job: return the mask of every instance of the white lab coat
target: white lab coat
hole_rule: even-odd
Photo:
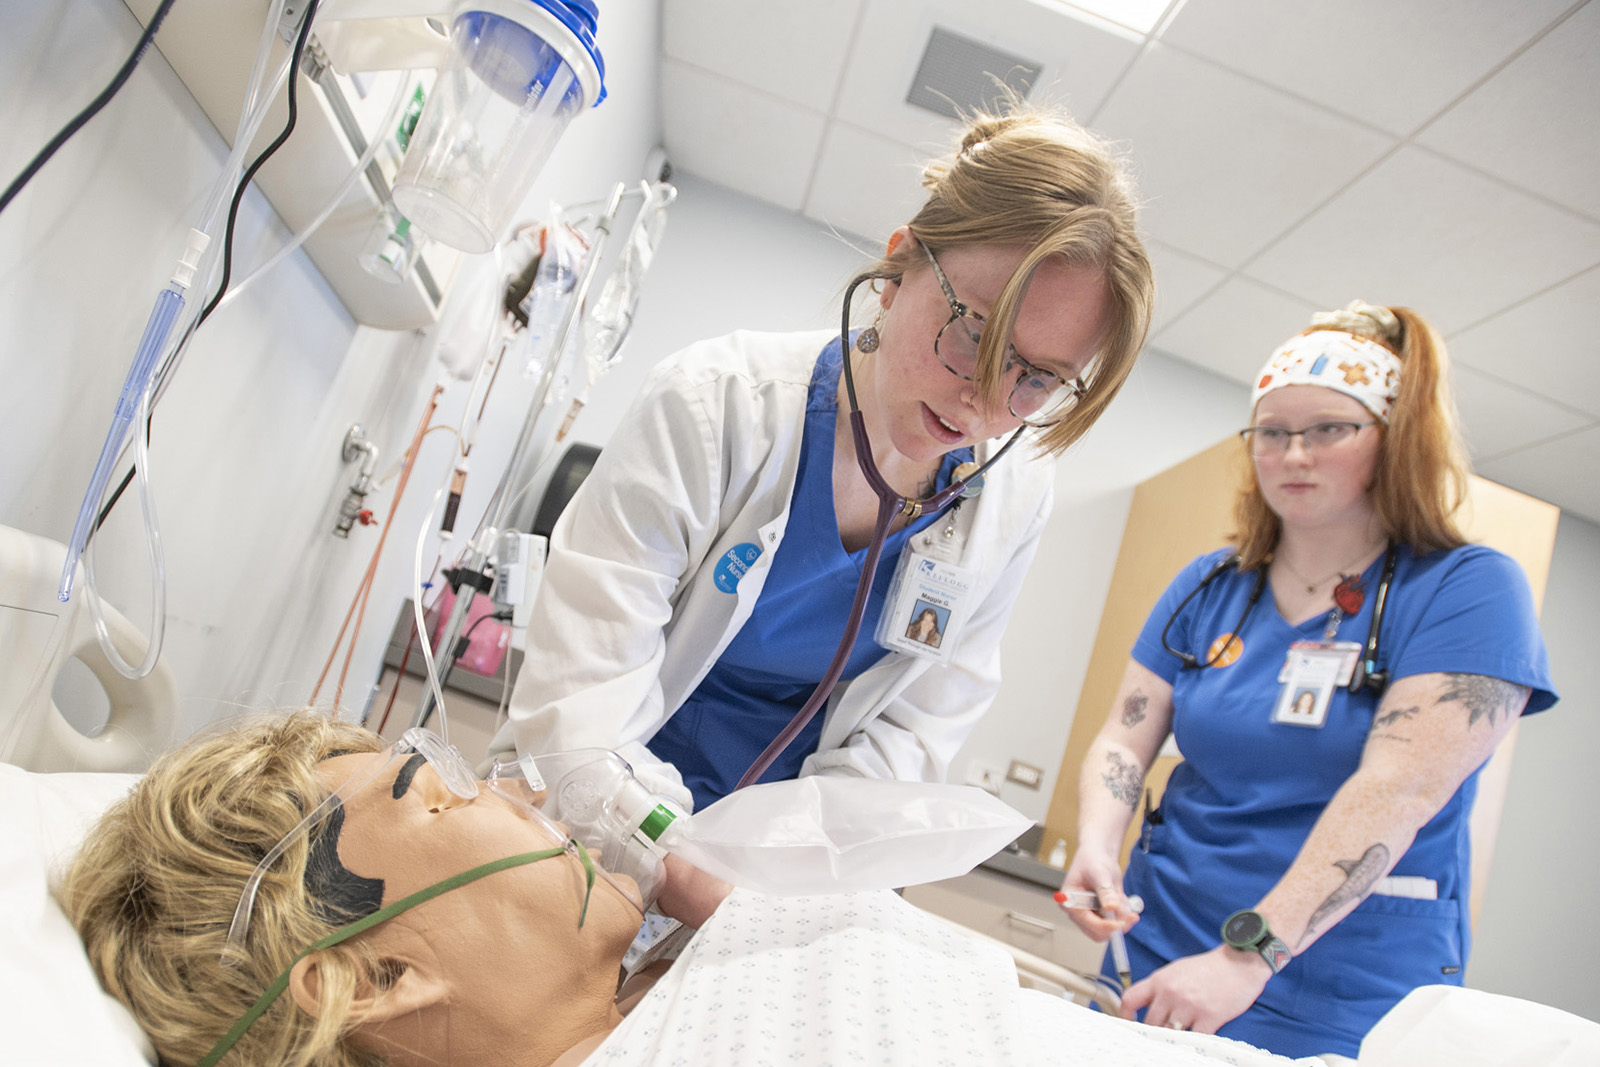
[[[634,405],[552,531],[544,580],[528,626],[527,653],[509,705],[509,720],[491,743],[491,752],[551,752],[586,747],[614,748],[629,761],[646,787],[693,805],[676,769],[654,757],[644,745],[696,687],[750,615],[786,528],[798,467],[808,389],[818,355],[836,335],[738,333],[693,345],[659,364],[649,375]],[[895,652],[833,692],[818,748],[800,773],[846,773],[889,779],[938,781],[999,688],[999,640],[1050,511],[1054,465],[1024,441],[987,473],[984,491],[955,512],[960,564],[974,571],[972,612],[951,665]],[[759,545],[761,553],[730,595],[715,585],[716,564],[741,543]],[[943,534],[942,519],[917,537]]]

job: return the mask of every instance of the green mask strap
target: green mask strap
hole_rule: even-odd
[[[313,952],[330,948],[429,900],[494,873],[566,854],[567,848],[553,848],[511,856],[475,867],[401,899],[337,930],[303,950],[206,1056],[196,1063],[196,1067],[213,1067],[285,991],[294,965]],[[592,861],[583,845],[573,840],[586,873],[586,893],[578,924],[582,927],[596,875]]]

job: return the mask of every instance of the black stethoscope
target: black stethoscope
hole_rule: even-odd
[[[855,290],[869,278],[861,277],[852,282],[844,295],[840,336],[842,367],[849,404],[849,415],[857,464],[879,502],[875,524],[843,637],[825,675],[801,709],[750,766],[735,787],[736,791],[756,781],[816,714],[836,686],[856,642],[865,615],[874,578],[891,525],[898,516],[910,521],[926,513],[935,513],[963,494],[969,483],[975,482],[1018,441],[1028,427],[1020,427],[992,457],[963,478],[953,479],[949,486],[925,498],[911,499],[899,495],[883,478],[874,461],[863,415],[858,404],[851,366],[850,313]]]
[[[1353,695],[1370,688],[1374,696],[1381,696],[1389,681],[1388,672],[1377,667],[1382,620],[1397,561],[1397,545],[1391,541],[1386,551],[1382,575],[1376,593],[1363,656],[1358,659],[1346,689]],[[1194,654],[1174,649],[1168,641],[1167,635],[1171,627],[1188,603],[1214,580],[1240,563],[1236,554],[1219,562],[1179,604],[1163,628],[1160,639],[1165,650],[1179,659],[1184,669],[1199,669],[1212,666],[1224,653],[1229,645],[1225,641],[1203,664]],[[1264,565],[1258,570],[1250,596],[1238,622],[1229,633],[1236,637],[1241,633],[1263,592],[1267,581],[1267,569]]]

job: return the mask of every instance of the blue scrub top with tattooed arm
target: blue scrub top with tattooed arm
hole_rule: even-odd
[[[1218,946],[1222,922],[1234,911],[1255,905],[1287,871],[1327,802],[1356,769],[1380,699],[1336,688],[1322,728],[1271,722],[1290,643],[1322,640],[1326,615],[1291,627],[1266,593],[1243,628],[1239,658],[1227,666],[1187,670],[1161,645],[1161,631],[1181,601],[1228,553],[1226,549],[1200,557],[1180,573],[1152,612],[1133,650],[1133,658],[1174,685],[1174,735],[1182,754],[1157,811],[1144,825],[1125,878],[1125,891],[1145,898],[1143,918],[1126,937],[1136,979],[1175,959]],[[1394,892],[1426,893],[1435,885],[1437,900],[1375,892],[1274,977],[1254,1006],[1218,1032],[1292,1057],[1331,1052],[1355,1057],[1361,1037],[1386,1010],[1418,984],[1460,983],[1470,942],[1468,821],[1478,780],[1475,772],[1427,825],[1389,875]],[[1514,560],[1480,545],[1418,557],[1401,547],[1382,627],[1379,664],[1392,679],[1435,672],[1489,676],[1532,689],[1525,713],[1541,712],[1556,700],[1526,578]],[[1178,614],[1167,637],[1172,647],[1206,659],[1216,639],[1232,630],[1242,615],[1256,577],[1229,571],[1212,582]],[[1369,595],[1359,614],[1341,621],[1335,640],[1364,643],[1382,567],[1381,557],[1363,575]]]

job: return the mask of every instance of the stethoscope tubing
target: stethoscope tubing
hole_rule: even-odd
[[[875,464],[863,414],[858,405],[851,366],[850,314],[854,293],[867,278],[857,278],[846,290],[842,306],[840,339],[842,367],[850,409],[849,419],[857,464],[879,502],[875,523],[843,636],[826,673],[800,710],[755,760],[735,785],[735,791],[756,782],[823,706],[838,683],[858,637],[865,616],[874,579],[891,526],[897,514],[910,521],[925,513],[937,512],[961,496],[968,483],[978,479],[1015,444],[1027,427],[1020,427],[998,451],[973,472],[925,498],[909,499],[893,491]]]
[[[1377,669],[1382,622],[1396,566],[1398,552],[1397,545],[1391,540],[1386,550],[1382,575],[1374,599],[1373,611],[1363,652],[1347,688],[1353,695],[1370,688],[1376,696],[1382,696],[1388,682],[1388,672]],[[1194,653],[1177,650],[1167,641],[1170,628],[1190,601],[1217,578],[1240,563],[1240,556],[1233,555],[1217,563],[1176,607],[1161,631],[1160,639],[1164,649],[1180,660],[1181,669],[1202,669],[1211,666],[1222,653],[1222,649],[1202,664]],[[1263,566],[1258,570],[1248,602],[1237,623],[1230,631],[1235,637],[1242,631],[1265,588],[1268,568]]]

